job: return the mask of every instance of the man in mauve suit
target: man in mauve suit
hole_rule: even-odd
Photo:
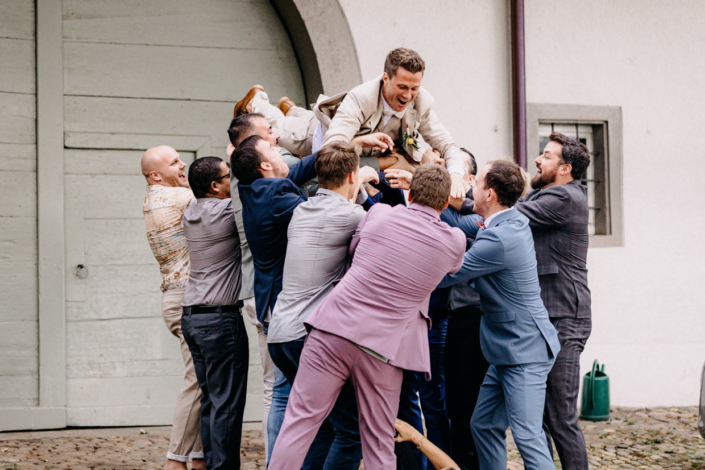
[[[546,439],[542,426],[546,389],[546,380],[560,348],[557,332],[551,323],[541,298],[533,240],[528,219],[513,207],[523,191],[524,179],[521,170],[516,164],[505,161],[495,161],[487,164],[480,172],[473,193],[477,215],[461,216],[454,211],[444,211],[443,219],[458,226],[475,241],[465,255],[462,268],[455,274],[446,276],[440,287],[474,280],[474,288],[479,293],[483,314],[480,333],[482,352],[490,365],[481,388],[471,425],[481,468],[491,470],[507,469],[506,429],[509,425],[526,469],[555,470],[553,460],[546,446]]]
[[[424,165],[417,170],[411,183],[410,196],[412,203],[409,207],[375,204],[360,224],[350,246],[350,254],[354,256],[351,267],[340,282],[311,315],[306,322],[310,332],[303,351],[284,420],[269,466],[271,470],[299,469],[319,427],[331,410],[341,389],[348,379],[353,383],[359,407],[360,427],[364,465],[367,470],[395,469],[394,439],[403,368],[431,374],[427,334],[429,326],[427,310],[430,295],[444,275],[460,268],[466,241],[463,234],[440,220],[439,214],[448,204],[451,182],[446,169],[436,165]]]

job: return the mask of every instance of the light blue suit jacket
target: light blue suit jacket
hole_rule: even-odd
[[[475,223],[483,219],[476,215],[461,216],[454,210],[445,210],[441,217],[448,225],[459,227],[469,238],[475,238],[473,245],[465,254],[462,268],[457,273],[447,275],[438,287],[445,287],[474,279],[474,288],[480,295],[483,314],[480,339],[482,350],[488,362],[494,365],[513,365],[547,361],[558,354],[560,346],[556,330],[551,323],[540,296],[536,257],[533,238],[528,219],[514,208],[493,217],[488,227],[482,231]]]

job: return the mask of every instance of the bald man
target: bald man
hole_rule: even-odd
[[[206,470],[199,425],[201,393],[190,352],[181,330],[182,301],[190,267],[188,250],[182,224],[182,217],[186,208],[197,203],[184,172],[186,164],[180,160],[179,155],[172,147],[158,146],[147,150],[142,157],[141,168],[148,185],[143,211],[149,244],[159,265],[163,281],[161,285],[163,318],[170,332],[179,339],[185,368],[184,386],[177,399],[170,442],[165,470],[186,470],[189,456],[192,460],[192,468],[196,470]]]

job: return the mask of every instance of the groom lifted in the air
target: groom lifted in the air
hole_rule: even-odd
[[[421,85],[425,68],[424,60],[413,50],[398,47],[387,55],[383,74],[344,93],[328,98],[321,94],[312,112],[295,107],[290,99],[282,98],[279,109],[269,103],[267,95],[259,85],[253,86],[235,108],[235,115],[255,112],[263,114],[280,135],[280,144],[295,154],[306,154],[335,141],[351,142],[363,146],[363,153],[360,164],[379,169],[378,158],[393,147],[393,141],[399,139],[404,143],[404,150],[417,162],[428,162],[431,154],[422,152],[424,142],[437,151],[445,161],[452,180],[451,196],[460,197],[464,195],[463,181],[464,167],[462,153],[433,110],[434,99]]]

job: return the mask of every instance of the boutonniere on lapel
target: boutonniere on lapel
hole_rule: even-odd
[[[407,127],[405,132],[403,135],[403,140],[405,145],[409,147],[411,147],[415,150],[419,151],[418,143],[416,139],[417,134],[418,136],[418,131],[414,132],[414,134],[412,135],[408,126]]]

